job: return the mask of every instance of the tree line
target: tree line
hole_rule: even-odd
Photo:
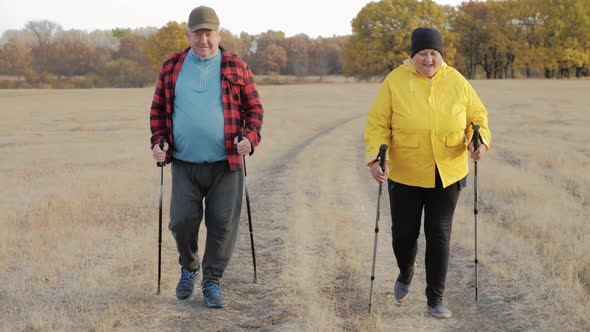
[[[467,1],[456,7],[439,5],[430,0],[384,0],[367,4],[358,14],[352,23],[352,33],[343,50],[345,75],[367,77],[383,75],[402,63],[409,55],[411,30],[419,26],[435,27],[441,31],[445,44],[445,61],[460,70],[466,77],[494,79],[539,77],[552,78],[566,78],[588,76],[590,69],[590,0],[517,0],[495,1]]]
[[[352,35],[311,38],[303,33],[287,38],[283,32],[271,30],[255,35],[242,32],[238,36],[224,30],[221,45],[246,60],[256,75],[283,75],[306,76],[343,75],[360,79],[381,78],[409,57],[411,31],[417,26],[430,26],[441,30],[445,43],[445,61],[460,70],[466,77],[494,79],[539,77],[552,78],[567,78],[588,76],[590,72],[590,0],[535,0],[467,1],[458,6],[439,5],[431,0],[381,0],[364,6],[352,21]],[[138,87],[152,85],[162,62],[171,54],[187,48],[185,23],[171,22],[160,28],[98,30],[90,32],[78,30],[65,30],[54,21],[29,21],[23,29],[5,31],[0,40],[0,75],[10,75],[13,80],[0,80],[0,87]]]

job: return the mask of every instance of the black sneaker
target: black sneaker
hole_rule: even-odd
[[[194,284],[197,279],[198,275],[198,270],[194,272],[181,268],[181,275],[180,279],[176,288],[176,295],[179,300],[190,300],[194,294]]]
[[[437,304],[433,306],[428,306],[428,312],[434,317],[438,319],[447,319],[452,317],[452,312],[442,304]]]
[[[394,297],[397,302],[401,302],[407,297],[409,293],[409,289],[410,285],[408,284],[403,283],[398,280],[395,284],[394,289]]]
[[[202,289],[203,295],[203,300],[206,305],[211,308],[222,308],[225,306],[222,294],[221,293],[220,285],[217,282],[209,281],[205,283]]]

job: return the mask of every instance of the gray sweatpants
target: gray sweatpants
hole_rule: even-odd
[[[243,193],[243,177],[241,171],[230,171],[227,161],[198,164],[179,161],[174,161],[172,165],[172,187],[169,228],[175,238],[179,257],[179,262],[182,267],[191,271],[197,271],[200,263],[198,252],[198,239],[199,229],[204,211],[207,234],[202,264],[203,276],[203,283],[210,281],[219,282],[229,262],[236,243]]]

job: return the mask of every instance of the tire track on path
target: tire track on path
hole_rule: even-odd
[[[359,280],[362,275],[362,243],[358,240],[357,233],[358,219],[356,214],[364,209],[358,207],[365,198],[357,199],[364,186],[363,180],[355,174],[354,168],[363,168],[362,161],[357,158],[358,142],[358,134],[364,123],[364,117],[358,117],[335,128],[314,140],[314,144],[306,146],[295,162],[297,166],[291,174],[289,185],[290,206],[289,211],[289,229],[284,237],[285,245],[285,268],[282,277],[287,288],[284,293],[284,300],[292,306],[295,314],[294,324],[297,330],[316,331],[345,330],[358,330],[360,313],[363,307],[359,286]]]

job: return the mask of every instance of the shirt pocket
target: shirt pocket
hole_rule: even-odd
[[[242,77],[239,75],[235,75],[227,75],[226,77],[229,82],[232,86],[237,85],[242,86],[244,85],[244,81]]]
[[[460,131],[461,132],[455,132],[449,133],[446,137],[446,146],[448,147],[452,147],[465,146],[466,139],[465,138],[464,132]]]
[[[400,132],[402,133],[395,133],[393,138],[394,146],[399,147],[417,148],[419,145],[419,138],[418,134],[406,133]]]
[[[243,87],[245,83],[242,77],[238,75],[227,75],[226,78],[228,82],[232,100],[238,105],[240,105],[241,101],[241,94]]]

